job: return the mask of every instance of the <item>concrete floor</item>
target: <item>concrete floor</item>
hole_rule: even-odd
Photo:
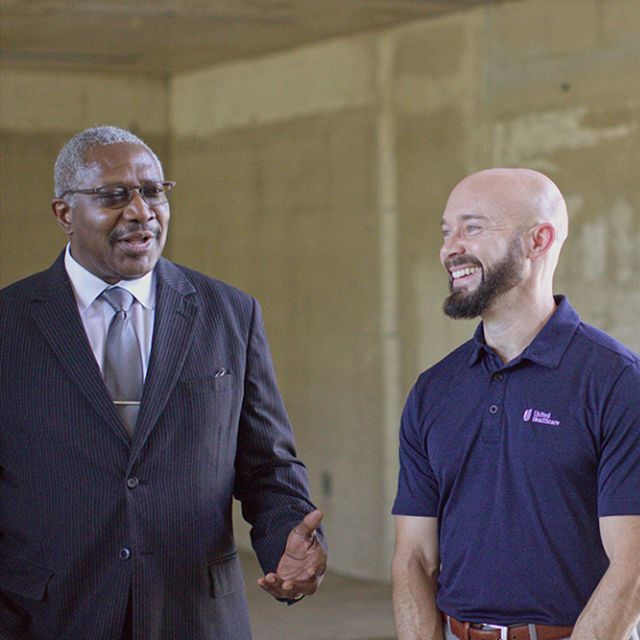
[[[393,623],[390,585],[382,583],[363,581],[344,577],[328,571],[317,594],[289,607],[276,601],[257,586],[256,580],[262,574],[254,555],[247,553],[241,553],[254,640],[281,640],[285,638],[292,640],[390,640],[396,639]]]

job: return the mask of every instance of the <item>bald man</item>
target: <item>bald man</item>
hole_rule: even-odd
[[[453,318],[482,318],[473,338],[420,376],[408,397],[401,423],[399,484],[395,502],[396,546],[393,562],[393,594],[398,640],[624,640],[638,637],[635,630],[640,611],[640,358],[620,343],[581,321],[565,297],[553,295],[553,276],[568,229],[566,205],[557,185],[539,172],[521,169],[490,169],[468,176],[451,191],[441,223],[443,239],[440,258],[449,278],[450,293],[444,303],[444,313]]]

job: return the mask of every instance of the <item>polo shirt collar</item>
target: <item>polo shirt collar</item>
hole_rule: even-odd
[[[111,285],[105,282],[87,270],[72,257],[68,244],[65,253],[65,268],[71,282],[80,314],[84,312],[104,290],[112,286],[118,286],[128,290],[134,296],[138,302],[148,309],[154,309],[155,303],[154,270],[137,279],[131,280],[123,280],[115,285]]]
[[[508,364],[513,365],[525,359],[550,368],[556,368],[559,364],[575,333],[580,321],[578,314],[563,295],[554,296],[557,307],[554,313],[534,339],[517,358]],[[483,323],[480,323],[476,329],[472,341],[472,348],[468,362],[469,366],[475,365],[484,354],[496,354],[486,343],[484,336]]]

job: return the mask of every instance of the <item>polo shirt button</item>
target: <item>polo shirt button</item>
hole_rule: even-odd
[[[498,409],[499,408],[495,405],[491,405],[489,409],[490,413],[494,414],[497,413]]]
[[[139,481],[135,476],[131,476],[126,480],[126,484],[129,489],[133,489],[137,487],[139,483]]]
[[[498,382],[502,381],[504,376],[503,375],[502,373],[498,372],[493,375],[493,379]]]
[[[131,552],[129,548],[125,547],[124,547],[119,551],[119,556],[121,560],[126,560],[130,559],[131,555]]]

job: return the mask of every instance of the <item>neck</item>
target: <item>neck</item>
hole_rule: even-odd
[[[537,292],[530,294],[514,289],[494,303],[482,316],[485,341],[499,356],[504,363],[508,363],[522,353],[544,326],[555,311],[556,305],[550,288],[544,294]]]

